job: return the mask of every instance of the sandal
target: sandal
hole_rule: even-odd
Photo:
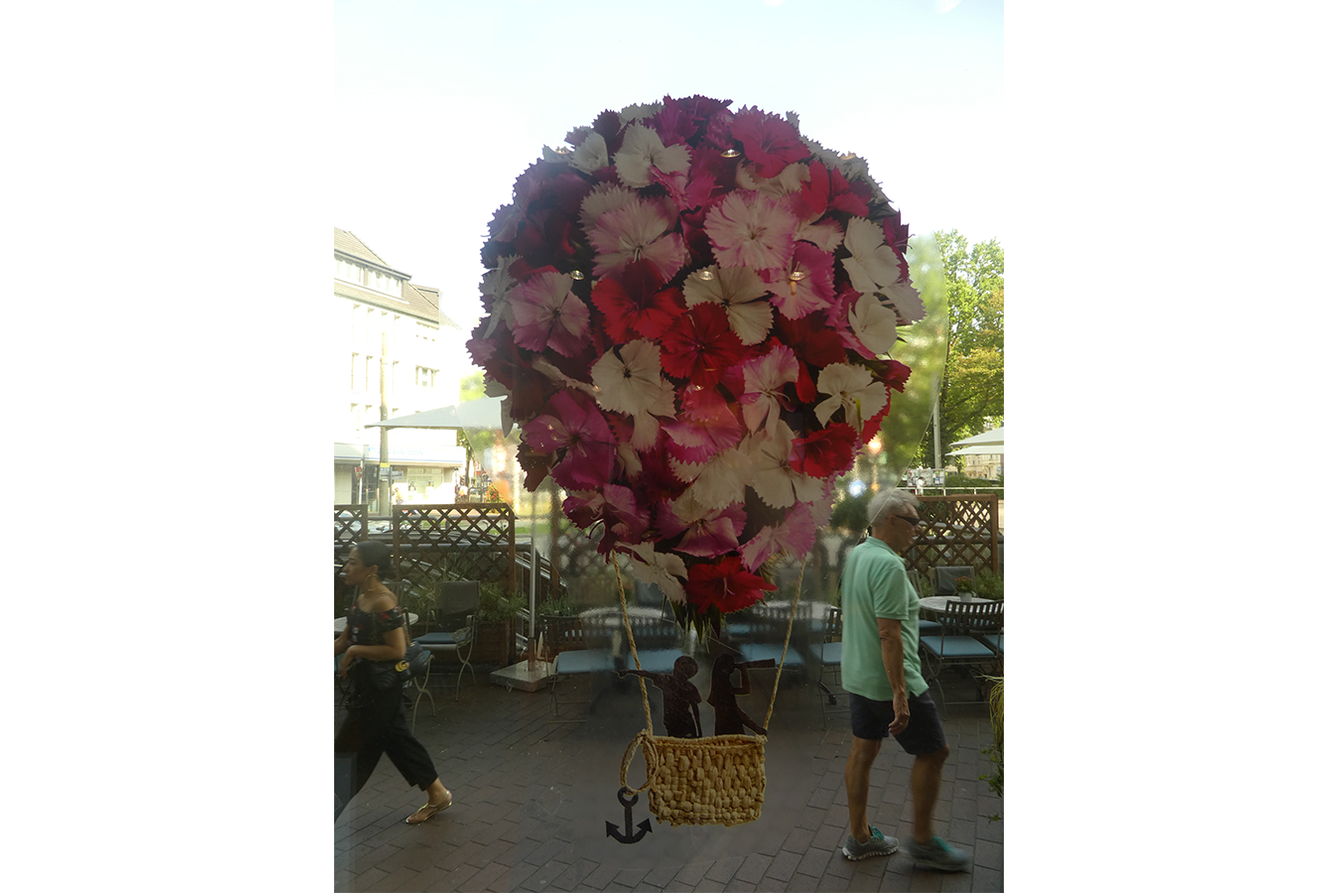
[[[450,807],[454,803],[449,791],[447,801],[442,803],[434,804],[430,802],[423,805],[410,816],[405,819],[405,823],[413,825],[423,823],[438,813]],[[422,815],[422,818],[415,818]]]

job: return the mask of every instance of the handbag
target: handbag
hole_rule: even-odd
[[[374,687],[381,692],[402,688],[411,676],[411,660],[416,656],[410,653],[411,648],[421,648],[421,646],[412,646],[399,661],[363,661],[367,666],[366,672]],[[382,634],[375,613],[373,617],[374,634],[380,638]]]

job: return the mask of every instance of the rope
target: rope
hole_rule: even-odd
[[[636,669],[640,671],[641,667],[639,660],[628,614],[625,591],[618,565],[618,560],[613,562],[615,569],[622,617],[628,637],[629,645]],[[646,685],[644,677],[639,674],[638,678],[647,726],[647,732],[650,737],[654,732]]]
[[[803,583],[803,574],[808,558],[808,553],[802,561],[799,574],[786,634],[783,644],[782,659],[778,666],[774,681],[774,687],[767,714],[763,725],[765,729],[769,727],[772,714],[782,673],[782,669],[790,640],[798,604],[799,597]]]

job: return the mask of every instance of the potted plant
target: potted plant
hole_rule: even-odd
[[[515,615],[523,606],[522,596],[518,593],[505,593],[502,583],[482,583],[480,587],[480,602],[477,638],[472,650],[471,659],[483,663],[509,664],[514,657],[515,641]]]
[[[988,569],[981,572],[976,579],[975,592],[979,598],[998,600],[1003,599],[1003,579]]]
[[[959,598],[963,600],[970,600],[974,595],[974,587],[975,585],[973,577],[964,575],[954,578],[954,584],[955,590]]]

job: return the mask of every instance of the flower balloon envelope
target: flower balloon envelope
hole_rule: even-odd
[[[600,530],[599,551],[627,554],[636,577],[660,586],[683,620],[701,623],[761,601],[773,587],[758,571],[771,555],[806,556],[830,515],[835,480],[852,468],[858,448],[874,436],[912,371],[896,357],[900,331],[926,312],[908,272],[908,231],[859,157],[836,154],[801,134],[794,119],[695,95],[601,114],[519,176],[512,202],[495,213],[482,253],[484,314],[467,347],[523,435],[518,457],[531,491],[549,476],[567,492],[562,511],[580,528]]]

